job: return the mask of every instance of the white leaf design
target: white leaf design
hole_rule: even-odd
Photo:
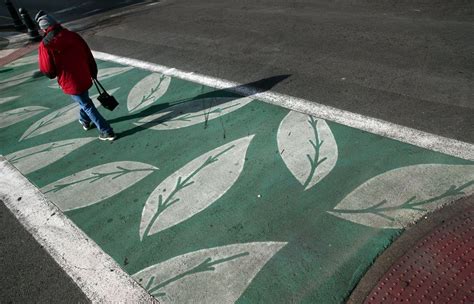
[[[233,97],[218,97],[214,98],[206,98],[194,100],[189,102],[173,106],[146,117],[134,124],[156,130],[168,130],[186,127],[211,120],[237,110],[254,100],[250,97],[237,98]]]
[[[104,200],[116,194],[133,185],[159,168],[144,163],[127,161],[120,161],[97,166],[77,173],[48,185],[40,190],[63,211],[66,211],[89,206]]]
[[[156,297],[161,303],[235,303],[268,261],[282,248],[288,243],[282,242],[257,242],[251,243],[236,244],[201,250],[179,256],[147,268],[131,276],[138,282],[152,295]]]
[[[12,77],[5,80],[0,81],[0,90],[2,90],[23,83],[32,79],[33,79],[34,71],[29,71]]]
[[[317,118],[297,112],[291,111],[282,121],[279,127],[277,137],[280,154],[287,167],[304,188],[305,190],[309,189],[319,182],[330,173],[335,166],[338,158],[338,148],[334,137],[327,123],[322,119]]]
[[[421,218],[424,214],[460,197],[469,195],[474,192],[474,165],[421,164],[394,169],[372,178],[357,188],[343,199],[334,210],[329,213],[344,219],[367,226],[379,228],[403,228]]]
[[[79,105],[71,100],[71,104],[53,112],[47,115],[36,122],[27,129],[22,136],[19,141],[37,136],[57,129],[79,119]],[[97,94],[91,97],[95,105],[98,109],[101,105],[96,99],[98,95]],[[120,88],[116,88],[109,91],[111,95],[116,92]]]
[[[32,55],[30,56],[24,57],[6,65],[4,66],[7,68],[13,68],[31,64],[38,63],[38,55]]]
[[[0,104],[2,104],[6,103],[10,101],[12,101],[20,97],[21,96],[13,96],[9,97],[6,97],[0,98]]]
[[[234,141],[217,148],[200,156],[187,164],[164,180],[150,195],[143,210],[140,228],[140,238],[151,235],[177,224],[189,218],[208,207],[225,193],[235,183],[243,168],[247,149],[254,135],[252,135]]]
[[[133,67],[127,66],[123,67],[116,67],[100,69],[98,71],[98,79],[100,80],[104,80],[113,77],[117,76],[133,69]]]
[[[38,106],[29,106],[15,109],[0,113],[0,128],[4,128],[19,122],[27,119],[44,111],[49,108]]]
[[[111,67],[113,68],[109,68],[99,69],[97,78],[101,81],[124,73],[134,68],[132,67]],[[50,83],[49,87],[54,89],[58,89],[60,88],[57,82],[57,80],[51,80],[51,85]],[[113,94],[108,93],[111,95]]]
[[[140,81],[133,87],[128,96],[127,101],[127,107],[130,112],[137,111],[146,107],[150,105],[165,94],[169,86],[171,81],[171,77],[156,73],[154,73],[149,75]]]
[[[96,139],[97,138],[79,138],[75,139],[65,140],[45,144],[15,152],[5,156],[9,161],[12,164],[23,174],[27,174],[40,169],[56,161],[84,145]]]

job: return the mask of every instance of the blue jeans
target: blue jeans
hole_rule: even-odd
[[[92,101],[89,97],[88,90],[78,95],[71,95],[72,99],[79,104],[80,108],[79,116],[81,121],[86,124],[91,122],[95,124],[95,125],[101,133],[108,133],[114,131],[110,125],[103,117],[98,111]]]

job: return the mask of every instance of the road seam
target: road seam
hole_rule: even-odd
[[[59,208],[45,198],[43,194],[3,157],[0,155],[0,197],[7,207],[34,238],[72,279],[89,299],[94,303],[159,303],[136,282],[108,255],[91,239],[63,214]]]
[[[252,95],[254,98],[268,103],[328,120],[347,126],[420,147],[464,159],[474,161],[474,145],[472,144],[418,130],[379,119],[347,111],[311,101],[283,94],[268,91],[264,92],[256,88],[229,81],[195,73],[180,70],[140,60],[118,56],[98,51],[93,51],[94,57],[98,59],[135,67],[159,73],[208,86],[218,89],[225,89],[231,92],[246,96]]]

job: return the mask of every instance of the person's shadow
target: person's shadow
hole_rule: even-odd
[[[169,112],[167,111],[160,116],[123,132],[117,133],[118,138],[122,138],[128,136],[133,135],[148,128],[162,124],[179,116],[183,116],[215,107],[232,101],[233,100],[251,96],[263,92],[268,91],[280,82],[292,75],[285,74],[262,79],[257,81],[235,87],[213,91],[193,97],[188,99],[176,101],[176,102],[153,105],[137,113],[109,120],[109,123],[113,123],[130,120],[134,120],[150,116],[165,109],[169,108]],[[194,100],[203,100],[199,107],[193,106],[178,106]],[[235,92],[249,92],[246,94],[239,94]],[[207,125],[207,119],[205,118],[205,122]],[[210,101],[212,102],[205,102],[205,100]]]

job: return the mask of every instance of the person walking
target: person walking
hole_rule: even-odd
[[[61,26],[55,18],[41,10],[36,14],[35,19],[40,28],[44,33],[44,37],[39,46],[39,65],[40,71],[50,79],[57,78],[58,83],[64,93],[71,96],[74,102],[78,103],[80,108],[79,115],[79,122],[86,131],[96,126],[99,131],[99,140],[115,140],[116,136],[112,128],[105,118],[100,114],[89,96],[88,90],[92,85],[92,79],[96,79],[98,71],[95,60],[88,45],[79,34],[68,30]]]

